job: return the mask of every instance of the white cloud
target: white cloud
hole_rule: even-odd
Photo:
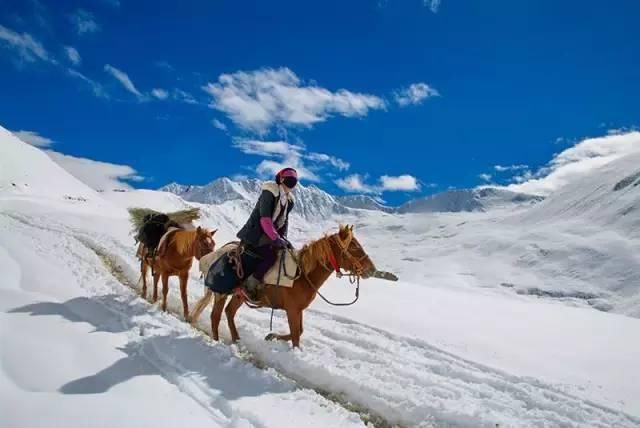
[[[52,63],[58,63],[55,59],[51,57],[42,44],[27,33],[18,34],[18,33],[4,26],[0,25],[0,41],[8,48],[16,51],[22,61],[31,62],[42,61]]]
[[[12,133],[18,137],[22,141],[37,147],[47,147],[53,144],[53,140],[43,136],[39,135],[37,132],[33,131],[19,130],[21,131],[12,131]]]
[[[164,100],[168,98],[169,97],[169,93],[165,90],[160,88],[154,88],[151,92],[152,96],[160,100]]]
[[[308,152],[303,144],[293,144],[283,141],[264,141],[252,139],[235,139],[232,146],[247,154],[271,158],[266,160],[261,161],[257,167],[257,171],[259,175],[263,176],[274,173],[287,166],[296,168],[300,177],[312,181],[323,181],[320,177],[317,172],[327,166],[340,170],[345,170],[349,168],[349,163],[336,157],[322,153]]]
[[[416,178],[413,176],[405,174],[406,175],[394,176],[389,176],[385,175],[380,178],[381,185],[382,191],[414,191],[419,190],[420,187]]]
[[[342,171],[350,169],[350,164],[342,159],[322,153],[318,153],[312,152],[305,156],[309,160],[319,162],[326,162],[330,164],[335,168]]]
[[[87,77],[81,73],[77,71],[72,69],[68,69],[67,71],[69,75],[76,78],[81,80],[90,86],[93,92],[97,97],[104,98],[109,98],[107,93],[101,84]]]
[[[77,34],[81,35],[87,33],[91,33],[100,31],[100,27],[98,23],[94,20],[93,14],[83,9],[78,9],[75,13],[69,16],[71,24],[75,27]]]
[[[358,174],[353,174],[335,181],[336,185],[346,192],[354,193],[373,194],[380,194],[391,191],[416,191],[420,189],[420,185],[415,177],[407,174],[398,176],[393,176],[383,175],[378,180],[378,184],[366,184],[366,178]]]
[[[492,175],[487,173],[483,173],[478,176],[480,179],[486,182],[490,182],[492,179]]]
[[[212,122],[213,126],[216,127],[216,128],[226,132],[227,130],[227,126],[222,122],[217,119],[213,119]]]
[[[439,10],[441,2],[441,0],[424,0],[425,7],[426,6],[428,6],[433,13],[437,13]]]
[[[173,92],[173,98],[176,100],[184,102],[188,104],[198,104],[198,101],[191,94],[180,89],[174,89]]]
[[[528,171],[513,179],[520,183],[507,186],[509,190],[539,195],[547,195],[570,182],[581,179],[596,169],[614,160],[632,153],[640,153],[640,132],[634,131],[623,134],[609,135],[603,137],[586,139],[554,156],[550,163],[535,173]]]
[[[310,84],[305,84],[287,67],[277,69],[264,69],[248,72],[241,71],[219,76],[217,83],[209,83],[203,89],[212,96],[211,107],[227,114],[233,122],[242,128],[261,133],[268,131],[273,125],[310,127],[315,123],[324,121],[332,115],[340,115],[348,117],[364,116],[372,109],[384,109],[386,105],[383,99],[373,95],[355,93],[342,89],[335,92]]]
[[[425,83],[420,82],[412,84],[408,87],[397,91],[394,94],[395,101],[401,106],[416,105],[421,104],[426,98],[439,96],[439,92]]]
[[[233,147],[240,149],[242,153],[269,157],[278,155],[285,156],[292,154],[298,154],[304,147],[293,145],[283,141],[263,141],[247,139],[236,139],[233,143]]]
[[[524,170],[528,168],[528,166],[523,164],[519,164],[521,165],[510,165],[506,166],[500,165],[495,165],[494,168],[496,171],[501,172],[511,171]]]
[[[346,177],[339,179],[335,181],[336,185],[343,190],[350,193],[375,194],[381,193],[379,188],[369,185],[365,184],[365,178],[358,174],[353,174]]]
[[[64,50],[69,60],[72,64],[78,66],[81,62],[81,57],[78,51],[78,50],[73,47],[69,46],[65,46]]]
[[[96,190],[130,189],[132,187],[125,181],[142,181],[143,177],[139,176],[135,170],[129,166],[97,161],[89,159],[76,157],[53,151],[46,151],[50,158],[66,170],[72,175],[89,186]]]
[[[118,80],[127,91],[135,95],[140,99],[144,99],[143,93],[140,93],[126,73],[108,64],[104,66],[104,70],[108,73],[112,75],[116,80]]]

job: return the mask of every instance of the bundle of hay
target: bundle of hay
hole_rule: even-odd
[[[200,208],[191,208],[168,213],[163,213],[146,208],[129,208],[128,210],[130,217],[130,221],[133,227],[132,234],[136,235],[144,223],[145,216],[149,214],[165,214],[173,221],[179,224],[188,224],[200,218]]]

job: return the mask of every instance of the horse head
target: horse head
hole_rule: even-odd
[[[212,231],[201,227],[197,227],[196,232],[196,237],[195,256],[198,261],[204,256],[214,251],[215,249],[215,242],[213,237],[217,230],[217,229]]]
[[[337,255],[338,266],[343,268],[350,273],[360,276],[365,279],[371,277],[376,271],[376,267],[362,246],[353,233],[353,225],[341,226],[338,233],[330,236],[331,246],[338,250],[333,252]]]

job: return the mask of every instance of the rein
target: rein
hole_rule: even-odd
[[[347,275],[351,284],[356,284],[355,297],[351,302],[339,303],[333,302],[322,295],[319,290],[320,287],[316,287],[310,279],[305,271],[301,268],[306,281],[318,296],[329,305],[342,307],[343,306],[350,306],[356,303],[359,299],[360,279],[363,272],[361,261],[368,256],[366,254],[359,259],[353,256],[348,250],[352,239],[350,237],[345,245],[340,238],[336,236],[335,240],[340,248],[342,256],[346,256],[352,264],[353,270],[346,273],[343,273],[332,250],[329,256],[329,263],[331,264],[331,268],[322,263],[320,263],[323,268],[329,271],[335,271],[337,279]]]

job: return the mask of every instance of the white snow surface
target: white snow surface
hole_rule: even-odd
[[[167,211],[198,205],[203,210],[202,226],[220,229],[215,238],[219,245],[231,239],[248,214],[247,203],[230,201],[213,206],[190,203],[171,193],[150,191],[96,193],[59,168],[44,153],[23,143],[0,127],[0,392],[0,412],[3,427],[59,426],[140,426],[287,427],[302,426],[335,427],[394,425],[407,427],[452,426],[508,426],[625,427],[640,426],[640,347],[638,309],[637,215],[633,214],[640,190],[630,178],[640,159],[625,157],[611,162],[572,189],[566,186],[543,202],[526,210],[455,214],[395,215],[365,210],[309,223],[297,217],[290,234],[298,245],[337,227],[338,220],[356,224],[356,234],[379,268],[395,272],[402,278],[397,284],[374,279],[361,282],[361,301],[349,308],[334,308],[317,299],[306,313],[302,349],[262,340],[269,329],[269,311],[242,308],[237,315],[242,343],[230,346],[225,321],[221,324],[223,343],[214,343],[182,321],[176,282],[170,286],[170,314],[137,296],[138,265],[125,207],[142,206]],[[346,279],[333,279],[322,290],[331,300],[348,301],[355,291]],[[190,304],[202,295],[203,287],[195,265],[189,288]],[[275,312],[274,331],[287,330],[283,313]],[[201,330],[209,332],[207,312],[197,323]],[[620,181],[631,183],[613,191]]]

